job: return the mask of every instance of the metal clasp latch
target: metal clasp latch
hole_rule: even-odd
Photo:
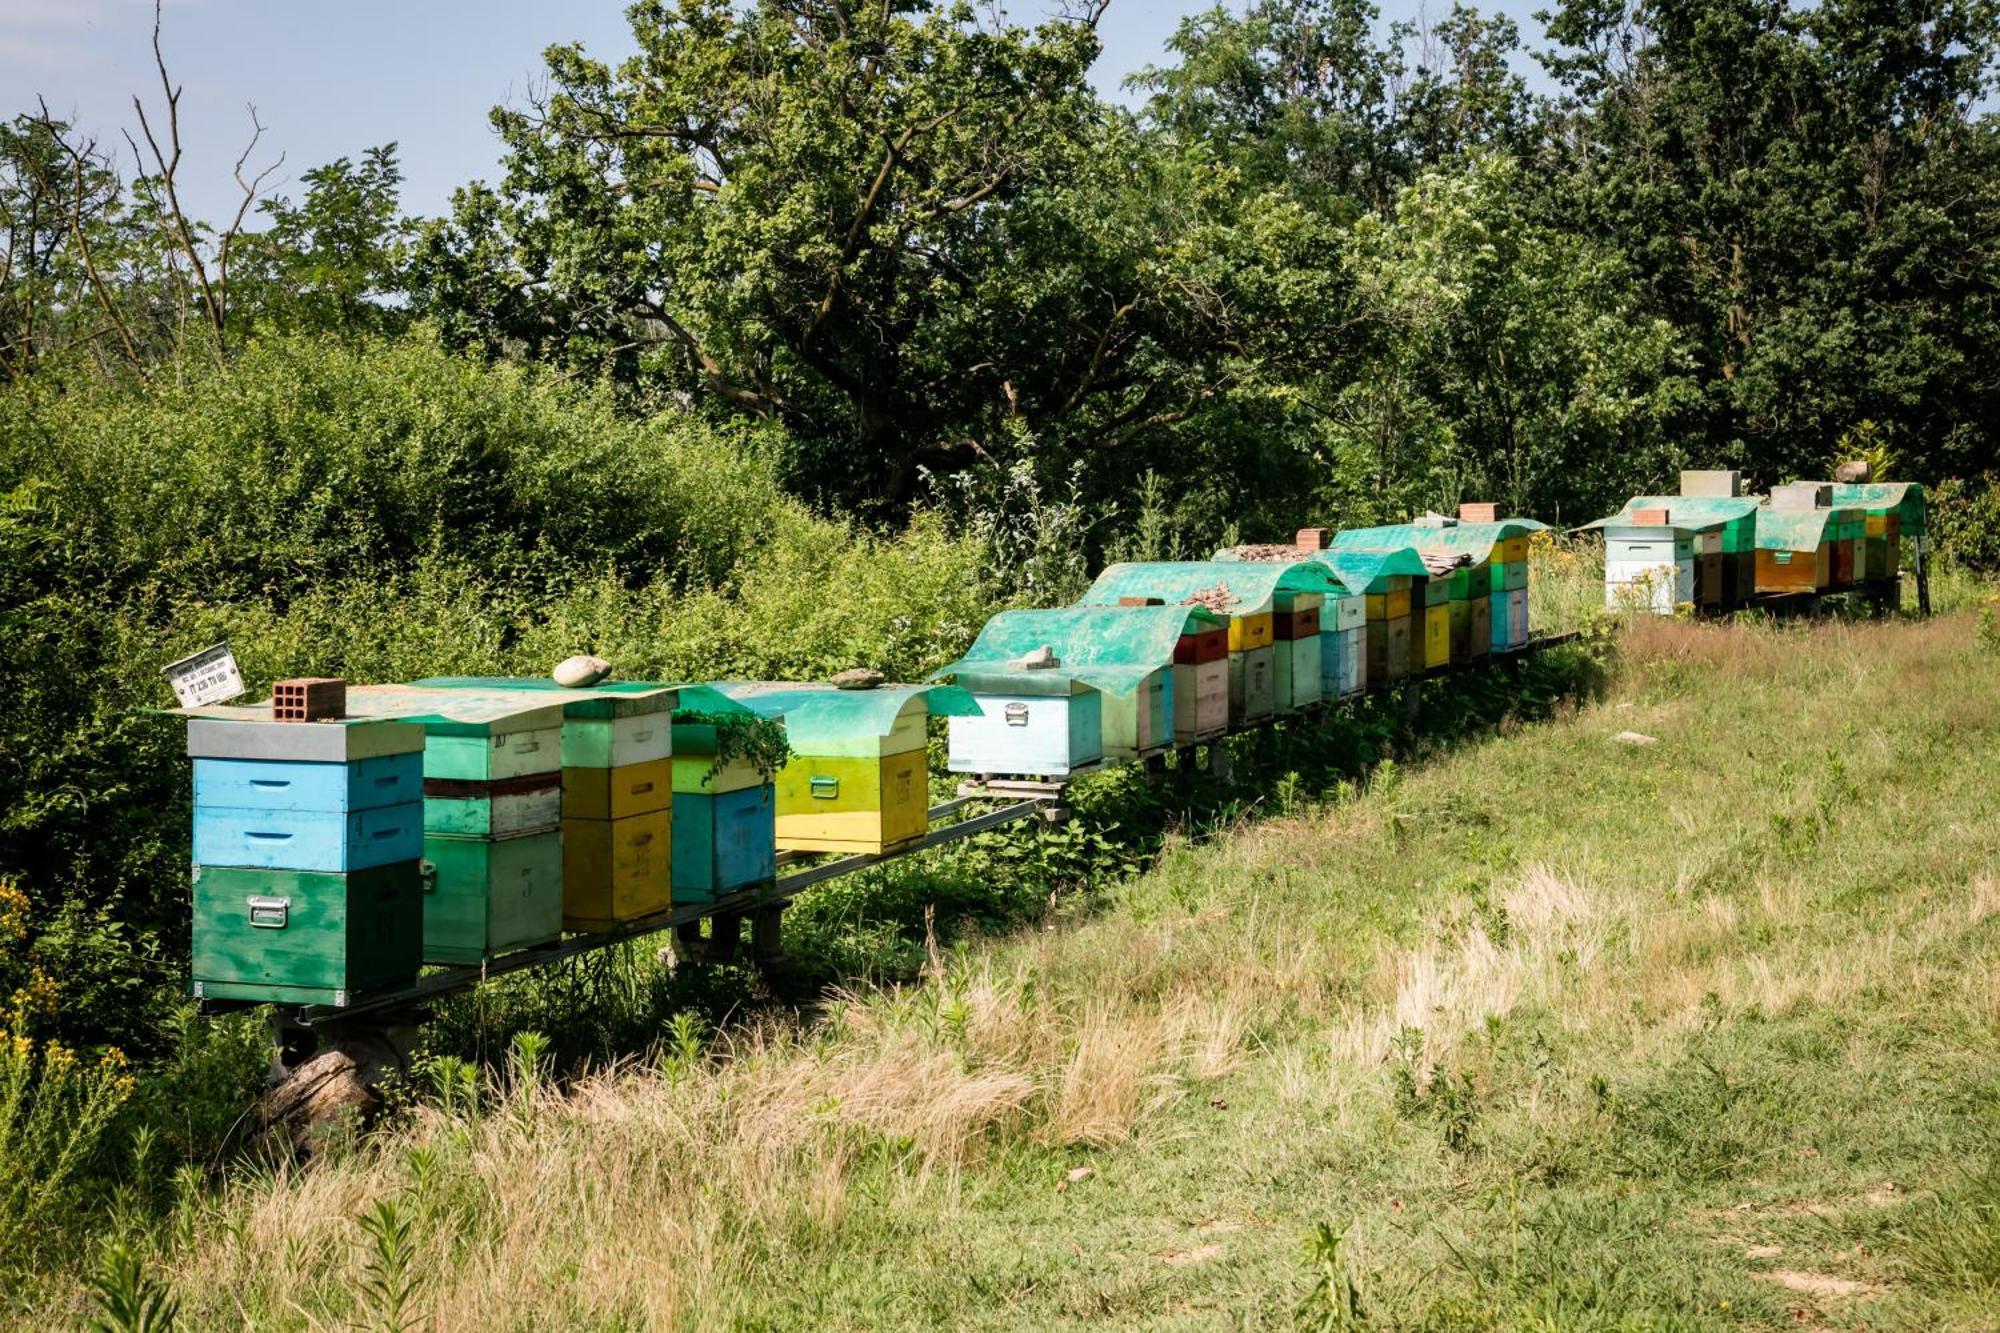
[[[838,799],[839,781],[836,776],[812,776],[809,780],[810,797],[818,799]]]
[[[1023,727],[1028,724],[1029,710],[1025,703],[1017,702],[1005,704],[1004,713],[1005,725]]]

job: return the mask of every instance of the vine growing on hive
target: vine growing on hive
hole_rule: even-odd
[[[771,778],[790,758],[791,752],[782,721],[749,713],[726,713],[685,710],[676,714],[676,722],[711,727],[715,736],[715,752],[708,776],[713,776],[734,760],[740,759],[752,765],[766,779]]]

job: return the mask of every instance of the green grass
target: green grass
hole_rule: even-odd
[[[419,1106],[391,1131],[297,1170],[243,1172],[132,1238],[194,1327],[326,1328],[365,1316],[380,1246],[359,1222],[393,1199],[413,1308],[437,1328],[1340,1327],[1343,1314],[1392,1328],[1990,1328],[2000,1321],[2000,757],[2000,662],[1967,615],[1931,623],[1633,627],[1603,698],[1379,770],[1372,784],[1298,796],[1208,843],[1172,838],[1156,868],[1105,892],[1059,900],[1020,933],[930,949],[920,978],[829,1004],[803,1029],[775,1021],[562,1087],[496,1074],[477,1111]],[[44,1328],[80,1309],[78,1289],[52,1282],[19,1323]]]

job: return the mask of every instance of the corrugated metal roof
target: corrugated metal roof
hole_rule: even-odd
[[[985,678],[1018,670],[1025,676],[1039,678],[1058,671],[1105,692],[1122,695],[1136,691],[1154,671],[1171,664],[1179,637],[1195,629],[1224,625],[1224,619],[1198,606],[1173,605],[1153,607],[1092,606],[1003,612],[991,618],[963,659],[939,671],[932,679],[974,676]],[[1044,645],[1053,650],[1060,662],[1056,668],[1030,671],[1011,665]]]
[[[1631,525],[1629,516],[1635,511],[1643,509],[1666,509],[1670,518],[1667,527],[1684,532],[1703,532],[1712,531],[1754,515],[1761,507],[1757,497],[1638,496],[1628,500],[1618,513],[1585,525],[1582,530]]]
[[[1531,519],[1514,518],[1492,522],[1458,522],[1435,526],[1417,523],[1343,530],[1335,534],[1332,542],[1333,550],[1368,549],[1378,550],[1409,546],[1424,554],[1464,554],[1475,564],[1490,560],[1494,546],[1505,540],[1545,529],[1546,525]]]
[[[615,717],[666,711],[676,708],[678,686],[647,682],[609,681],[586,687],[565,687],[546,677],[429,677],[413,682],[414,688],[466,691],[513,691],[534,695],[537,703],[561,702],[566,718]]]
[[[1833,483],[1833,503],[1837,506],[1860,506],[1877,513],[1895,510],[1898,514],[1902,534],[1908,536],[1924,536],[1927,511],[1926,496],[1923,486],[1917,483]]]
[[[1776,510],[1767,506],[1758,508],[1756,519],[1756,545],[1758,549],[1806,552],[1815,550],[1826,539],[1826,529],[1839,515],[1865,513],[1854,506],[1792,510]]]
[[[1386,591],[1386,579],[1393,577],[1428,577],[1429,569],[1418,552],[1410,546],[1402,547],[1380,550],[1358,549],[1339,549],[1315,553],[1312,558],[1327,566],[1339,583],[1351,594]]]
[[[713,689],[767,718],[783,717],[789,737],[796,743],[809,743],[816,739],[888,735],[911,702],[921,703],[930,714],[942,716],[977,716],[980,709],[968,691],[949,685],[886,684],[867,689],[848,690],[821,683],[717,681]]]
[[[1115,606],[1121,597],[1157,597],[1171,603],[1181,603],[1196,595],[1222,589],[1226,606],[1217,608],[1232,616],[1260,614],[1272,610],[1276,594],[1283,592],[1338,594],[1342,590],[1326,568],[1309,559],[1286,563],[1252,563],[1218,558],[1210,561],[1134,563],[1114,564],[1099,575],[1078,606]]]

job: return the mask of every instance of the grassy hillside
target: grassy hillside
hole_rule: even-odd
[[[1965,615],[1934,622],[1782,629],[1647,623],[1632,632],[1606,697],[1547,724],[1512,729],[1378,779],[1348,798],[1271,813],[1212,845],[1179,847],[1107,901],[1053,913],[1042,930],[933,956],[926,985],[843,1000],[806,1031],[774,1026],[704,1052],[686,1031],[661,1054],[558,1093],[522,1059],[509,1080],[414,1110],[400,1130],[307,1167],[245,1176],[188,1202],[147,1254],[197,1327],[328,1328],[382,1309],[403,1272],[422,1328],[1342,1326],[1343,1311],[1386,1327],[1991,1327],[2000,1317],[2000,767],[2000,647]]]

